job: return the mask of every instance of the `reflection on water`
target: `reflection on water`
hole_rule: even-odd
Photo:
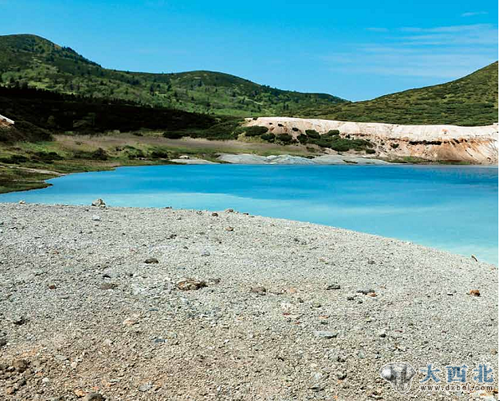
[[[270,166],[201,165],[197,166],[157,166],[120,168],[115,171],[75,174],[51,180],[53,187],[27,192],[0,195],[0,202],[18,201],[23,199],[28,202],[70,204],[90,204],[95,198],[102,197],[110,206],[160,207],[171,206],[178,208],[218,210],[229,208],[260,215],[298,220],[340,227],[407,240],[469,256],[473,254],[486,261],[497,264],[497,222],[498,170],[493,168],[449,166]]]

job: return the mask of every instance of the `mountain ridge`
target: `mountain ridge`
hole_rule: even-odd
[[[394,124],[448,124],[465,126],[488,125],[498,122],[498,61],[497,61],[461,78],[441,84],[407,90],[381,96],[371,100],[356,102],[349,102],[332,106],[320,106],[313,109],[305,109],[299,115],[305,118],[320,118],[332,120],[387,123]]]
[[[0,83],[24,85],[63,93],[128,100],[150,105],[172,108],[193,112],[240,116],[274,115],[303,108],[337,103],[345,100],[328,94],[304,93],[277,89],[226,73],[201,70],[177,73],[148,73],[125,71],[104,68],[98,64],[84,57],[69,47],[63,47],[37,35],[21,34],[0,36]]]

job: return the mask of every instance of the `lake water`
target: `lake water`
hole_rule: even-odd
[[[258,215],[291,219],[334,226],[406,240],[468,256],[474,254],[480,259],[497,265],[498,227],[498,168],[443,166],[259,166],[237,165],[198,165],[186,166],[170,165],[164,166],[130,167],[119,168],[115,171],[75,174],[51,180],[53,186],[45,189],[0,195],[0,202],[16,202],[20,200],[36,203],[89,205],[95,198],[102,198],[111,206],[158,207],[216,210],[229,208]]]

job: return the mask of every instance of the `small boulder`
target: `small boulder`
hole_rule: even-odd
[[[371,293],[375,293],[375,290],[366,288],[364,289],[359,289],[355,292],[360,293],[366,295],[370,294]]]
[[[106,203],[100,198],[95,200],[94,200],[91,205],[91,206],[104,208],[105,206],[106,208]]]
[[[180,290],[184,291],[197,290],[202,288],[207,287],[207,285],[205,281],[201,281],[190,278],[187,279],[182,281],[181,281],[176,284],[176,287]]]
[[[149,264],[157,264],[159,263],[158,259],[154,258],[149,258],[145,260],[144,263]]]
[[[476,289],[472,290],[470,290],[469,295],[476,296],[474,297],[479,297],[480,295],[480,291]]]
[[[96,215],[93,215],[92,218],[93,221],[99,221],[101,220],[100,216]]]

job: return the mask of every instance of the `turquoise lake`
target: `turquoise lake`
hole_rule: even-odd
[[[126,167],[113,171],[75,174],[51,180],[53,186],[45,189],[0,195],[0,202],[15,202],[22,200],[33,203],[88,205],[96,198],[103,198],[109,206],[160,207],[171,206],[175,208],[219,210],[230,208],[252,214],[311,222],[401,239],[467,256],[474,254],[481,260],[498,264],[498,169],[485,167],[439,166],[305,166],[192,165],[188,166],[168,165],[164,166]]]

